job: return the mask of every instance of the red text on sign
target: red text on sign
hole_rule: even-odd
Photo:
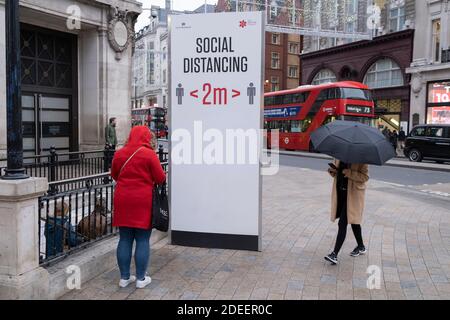
[[[226,105],[228,102],[227,98],[228,94],[228,90],[225,88],[213,88],[211,84],[206,82],[203,86],[203,88],[204,96],[202,101],[203,105],[212,105],[210,104],[219,105]]]

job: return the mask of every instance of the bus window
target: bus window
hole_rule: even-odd
[[[292,98],[292,102],[295,103],[299,103],[303,102],[302,99],[302,93],[295,93],[297,94],[293,94]]]
[[[371,94],[369,90],[365,90],[354,88],[340,88],[341,98],[349,99],[366,100],[371,100]]]
[[[322,125],[325,125],[336,120],[336,117],[334,116],[328,116],[324,121]]]
[[[372,118],[366,117],[352,116],[348,115],[344,115],[343,117],[342,115],[342,120],[349,121],[353,121],[362,123],[370,126],[374,126],[374,122]]]
[[[319,111],[323,104],[328,98],[328,89],[325,89],[321,91],[316,99],[313,103],[307,115],[304,120],[303,124],[303,128],[302,131],[305,132],[309,127],[313,119]]]
[[[316,102],[320,101],[320,102],[324,101],[328,99],[328,95],[329,89],[324,89],[326,90],[322,90],[318,96],[316,100]],[[320,109],[320,106],[319,107]]]
[[[265,103],[264,101],[265,106],[270,106],[274,104],[273,101],[274,101],[273,97],[274,98],[273,96],[268,96],[270,97],[265,97]]]
[[[302,127],[302,132],[306,132],[311,124],[313,119],[313,116],[308,116],[303,120]]]
[[[293,103],[293,95],[291,94],[287,94],[282,96],[283,98],[283,104],[289,104]]]
[[[273,100],[274,98],[273,103],[275,105],[279,105],[283,104],[283,96],[279,95],[275,96],[273,96]]]
[[[311,92],[304,92],[300,93],[297,93],[292,95],[292,103],[304,103],[307,99],[310,93]]]
[[[269,96],[264,98],[264,105],[266,106],[279,105],[285,104],[304,103],[308,99],[310,92],[299,92],[301,93],[287,94],[283,95]]]
[[[269,121],[265,126],[266,129],[270,130],[274,130],[278,129],[281,133],[301,133],[303,129],[303,121],[297,120],[286,120],[282,121]]]
[[[302,132],[301,131],[301,122],[303,121],[296,120],[292,120],[291,123],[291,132],[296,133]]]
[[[339,94],[340,89],[338,88],[329,88],[331,89],[327,89],[327,95],[328,99],[339,99],[340,97],[340,92]]]

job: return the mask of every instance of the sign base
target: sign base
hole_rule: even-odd
[[[256,235],[242,235],[228,234],[208,233],[192,232],[171,230],[171,244],[175,245],[197,247],[207,248],[240,250],[259,251],[259,237]]]

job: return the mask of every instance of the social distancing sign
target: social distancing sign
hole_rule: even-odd
[[[173,244],[205,247],[256,250],[261,250],[261,192],[260,159],[263,106],[264,34],[263,12],[228,13],[174,15],[169,18],[170,41],[170,169],[171,240]]]

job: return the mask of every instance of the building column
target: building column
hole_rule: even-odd
[[[129,133],[131,125],[131,110],[130,106],[131,94],[131,46],[123,53],[120,60],[116,60],[116,54],[109,44],[106,27],[100,27],[81,31],[79,36],[80,70],[80,150],[102,149],[105,144],[104,129],[111,117],[117,117],[117,135],[119,144],[124,143]]]
[[[79,92],[80,100],[79,120],[80,150],[98,149],[104,146],[103,133],[101,132],[100,123],[102,119],[102,115],[99,111],[100,105],[99,106],[101,88],[100,79],[100,72],[99,41],[98,30],[95,28],[80,31],[79,38]]]
[[[47,178],[30,178],[22,180],[0,180],[0,300],[5,299],[44,299],[48,297],[49,284],[47,271],[39,266],[39,235],[38,230],[39,208],[38,198],[46,192],[48,188]]]
[[[445,50],[450,49],[450,31],[448,30],[450,27],[450,2],[448,3],[443,2],[442,4],[441,23],[441,45],[443,50]]]
[[[105,70],[107,81],[101,84],[105,89],[105,98],[107,102],[104,109],[105,119],[112,117],[117,117],[117,123],[116,131],[119,145],[124,143],[128,137],[131,127],[131,110],[130,103],[131,99],[134,94],[134,90],[132,86],[131,66],[132,66],[131,43],[127,50],[123,52],[120,60],[116,60],[116,52],[110,46],[106,36],[103,41],[103,51],[102,56],[106,60],[102,61],[102,66]],[[144,95],[141,99],[145,99]],[[139,98],[139,90],[138,95]]]

